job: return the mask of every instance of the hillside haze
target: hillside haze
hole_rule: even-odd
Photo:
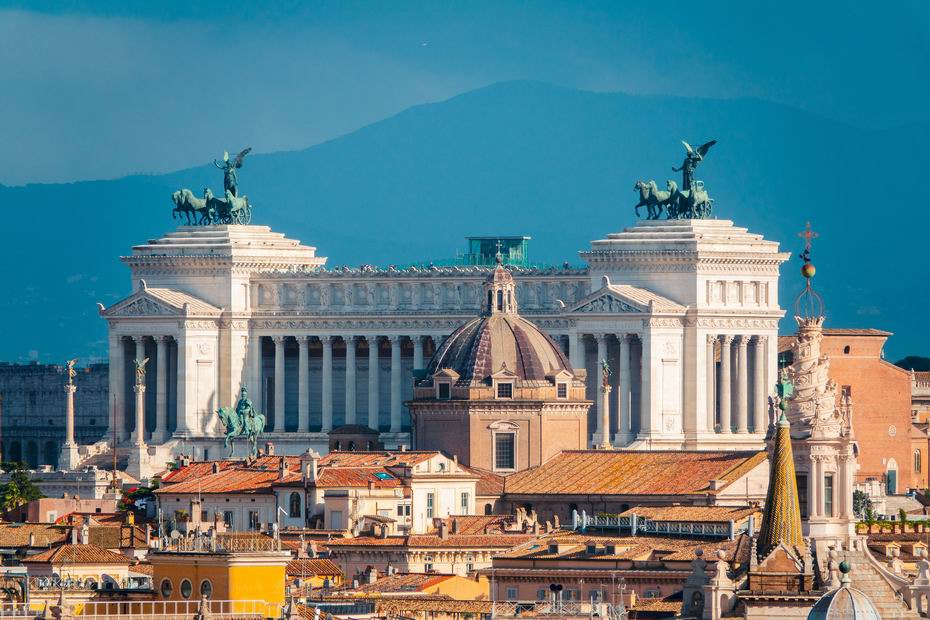
[[[921,313],[912,311],[929,305],[930,293],[918,277],[927,229],[928,197],[921,187],[930,159],[925,148],[930,131],[926,125],[881,132],[859,130],[792,109],[754,100],[714,100],[584,92],[528,82],[507,82],[486,87],[439,103],[415,107],[337,139],[299,151],[250,156],[240,171],[240,189],[255,205],[253,223],[264,224],[314,247],[334,265],[385,264],[447,258],[464,249],[464,235],[531,235],[531,261],[580,263],[577,253],[595,239],[634,223],[635,180],[654,179],[662,186],[683,157],[682,138],[694,143],[719,140],[697,171],[715,201],[715,214],[779,242],[795,255],[804,245],[797,235],[809,219],[820,236],[814,244],[815,284],[826,300],[830,327],[873,327],[896,332],[887,349],[891,359],[930,351]],[[135,245],[173,229],[171,192],[181,187],[222,189],[222,173],[210,165],[169,174],[67,184],[0,187],[0,202],[7,219],[0,232],[0,253],[6,266],[8,289],[0,304],[7,328],[0,350],[2,360],[60,362],[68,356],[106,356],[106,329],[94,302],[110,305],[130,292],[129,272],[118,260]],[[788,312],[782,331],[792,331],[794,298],[803,286],[795,258],[782,269],[781,304]],[[243,145],[216,145],[232,151]]]

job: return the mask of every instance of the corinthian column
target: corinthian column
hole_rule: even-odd
[[[742,433],[748,433],[748,345],[749,337],[744,335],[739,338],[738,353],[737,390],[737,432]]]
[[[375,430],[379,430],[379,411],[380,407],[379,390],[379,375],[380,371],[379,360],[379,336],[366,336],[369,349],[368,378],[368,426]]]
[[[144,404],[144,399],[145,385],[137,380],[134,390],[136,394],[135,401],[135,427],[132,437],[135,446],[144,445],[145,431]],[[137,362],[142,362],[145,358],[145,345],[143,336],[137,336],[133,338],[135,345],[135,358]],[[135,388],[141,388],[141,390]]]
[[[716,361],[715,356],[715,344],[717,341],[717,336],[713,335],[707,335],[706,369],[707,385],[707,427],[708,431],[713,432],[715,427],[716,419],[715,411],[716,401],[715,378]]]
[[[390,338],[392,355],[391,372],[391,420],[390,433],[401,433],[401,409],[402,395],[401,391],[402,387],[401,380],[401,354],[402,336],[393,336]]]
[[[354,336],[348,335],[342,337],[346,348],[345,367],[345,425],[356,424],[356,344]]]
[[[156,424],[152,439],[153,443],[162,443],[167,437],[167,382],[168,342],[169,338],[166,336],[156,337]]]
[[[72,447],[76,446],[75,438],[74,395],[78,387],[70,382],[64,386],[66,394],[66,428],[65,447]]]
[[[413,364],[413,369],[422,369],[424,366],[424,335],[413,336],[414,353]]]
[[[297,339],[299,349],[298,366],[298,432],[305,432],[309,431],[309,423],[310,419],[309,410],[309,341],[307,336],[301,335]]]
[[[599,447],[609,447],[610,435],[609,399],[604,396],[603,389],[601,385],[601,397],[597,399],[596,405],[597,421],[597,425],[594,442]],[[607,346],[605,334],[594,334],[597,345],[597,363],[598,371],[600,374],[600,366],[607,358]]]
[[[328,432],[332,430],[333,426],[332,380],[333,367],[332,358],[332,336],[321,336],[322,349],[322,432]]]
[[[273,432],[284,432],[285,428],[284,422],[285,414],[285,336],[274,336],[273,340],[275,348],[275,367],[274,390],[274,419]]]
[[[767,429],[767,406],[766,397],[767,387],[765,384],[765,351],[767,338],[764,336],[756,336],[754,340],[753,353],[753,431],[756,433],[764,433]]]
[[[732,351],[731,347],[733,340],[732,336],[727,335],[722,337],[719,373],[719,396],[721,433],[727,434],[732,432],[731,419],[731,386],[730,382],[731,376],[731,359]]]
[[[616,438],[619,446],[624,446],[630,442],[631,414],[631,386],[630,339],[626,334],[618,334],[620,346],[618,397],[618,428]]]

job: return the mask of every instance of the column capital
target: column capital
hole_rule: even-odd
[[[707,334],[706,339],[708,345],[713,345],[717,343],[718,337],[717,335]]]
[[[745,348],[749,345],[749,341],[752,336],[748,335],[740,335],[739,338],[738,346],[741,348]]]
[[[401,343],[404,337],[405,336],[397,335],[390,335],[392,336],[388,336],[388,338],[392,344],[392,345],[399,344]]]
[[[603,333],[593,333],[592,336],[595,340],[599,343],[606,340],[607,334]]]
[[[372,343],[373,342],[377,343],[380,337],[379,335],[364,335],[363,337],[368,343]]]
[[[70,394],[74,394],[77,390],[77,386],[73,384],[66,384],[63,386],[65,392]]]
[[[310,336],[304,335],[295,336],[296,341],[297,339],[298,344],[301,348],[305,348],[309,346]]]
[[[721,337],[721,341],[723,345],[728,347],[731,346],[733,342],[735,337],[732,335],[724,335]]]
[[[353,335],[342,335],[339,337],[341,337],[345,344],[353,343],[355,340],[355,336]]]
[[[158,343],[162,343],[167,344],[172,338],[172,336],[166,335],[159,335],[157,336],[153,336],[154,340]]]
[[[752,336],[752,338],[757,345],[767,343],[769,337],[765,335],[754,335],[756,336]]]
[[[271,338],[275,345],[283,345],[287,337],[288,336],[278,335],[272,335]]]
[[[145,391],[145,387],[147,387],[143,384],[135,384],[133,387],[133,391],[138,394],[140,393],[144,393]]]
[[[335,337],[331,335],[321,335],[317,336],[320,342],[324,345],[331,345],[333,340]]]
[[[129,337],[134,341],[132,342],[138,343],[143,342],[146,336],[144,335],[134,335]]]
[[[630,333],[618,333],[614,335],[621,344],[625,343],[630,344],[633,338],[633,337]]]

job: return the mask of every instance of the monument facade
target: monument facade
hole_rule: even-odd
[[[144,379],[144,441],[155,460],[183,450],[199,458],[221,456],[225,430],[216,410],[236,406],[242,387],[246,387],[256,410],[266,417],[264,437],[288,454],[328,450],[328,433],[341,426],[363,425],[378,431],[386,449],[411,445],[409,413],[404,403],[413,397],[413,370],[422,368],[447,337],[484,308],[484,282],[494,266],[477,265],[331,269],[314,248],[262,226],[215,222],[218,215],[234,213],[235,204],[220,205],[212,198],[215,209],[200,226],[185,226],[135,247],[122,260],[129,267],[133,293],[100,312],[109,325],[111,412],[120,442],[130,442],[136,419],[133,361],[150,359]],[[710,219],[711,201],[699,180],[692,180],[691,200],[676,188],[674,219],[642,221],[597,241],[581,253],[585,268],[504,266],[514,278],[521,315],[556,340],[574,369],[587,371],[586,399],[595,403],[587,417],[587,442],[639,449],[761,449],[768,426],[767,395],[776,378],[779,265],[788,257],[773,243],[726,220]],[[611,367],[609,398],[601,398],[601,361]]]

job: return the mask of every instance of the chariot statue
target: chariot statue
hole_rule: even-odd
[[[209,187],[203,189],[202,197],[196,196],[191,190],[186,188],[175,191],[171,197],[175,207],[172,212],[172,217],[177,220],[186,217],[187,225],[250,224],[251,218],[252,206],[247,195],[239,195],[237,170],[242,167],[245,157],[253,149],[249,147],[239,152],[232,160],[228,152],[224,152],[223,162],[214,160],[213,164],[224,172],[223,193],[217,197]]]
[[[243,437],[247,439],[249,447],[249,455],[253,457],[257,455],[258,440],[263,433],[266,421],[265,416],[257,412],[248,396],[248,391],[244,385],[240,391],[240,395],[235,408],[222,407],[216,411],[226,430],[224,446],[230,449],[229,456],[233,456],[234,448],[234,442],[236,438]]]
[[[677,182],[671,179],[667,181],[665,190],[659,190],[655,180],[638,180],[634,186],[634,190],[639,192],[640,200],[634,207],[638,218],[640,214],[640,208],[645,206],[647,210],[646,218],[652,220],[661,219],[664,210],[667,219],[710,219],[714,200],[708,196],[703,181],[694,179],[694,173],[697,167],[704,159],[710,148],[717,143],[715,139],[694,148],[689,143],[681,141],[687,151],[681,167],[671,169],[675,172],[682,172],[682,182],[680,190]]]

